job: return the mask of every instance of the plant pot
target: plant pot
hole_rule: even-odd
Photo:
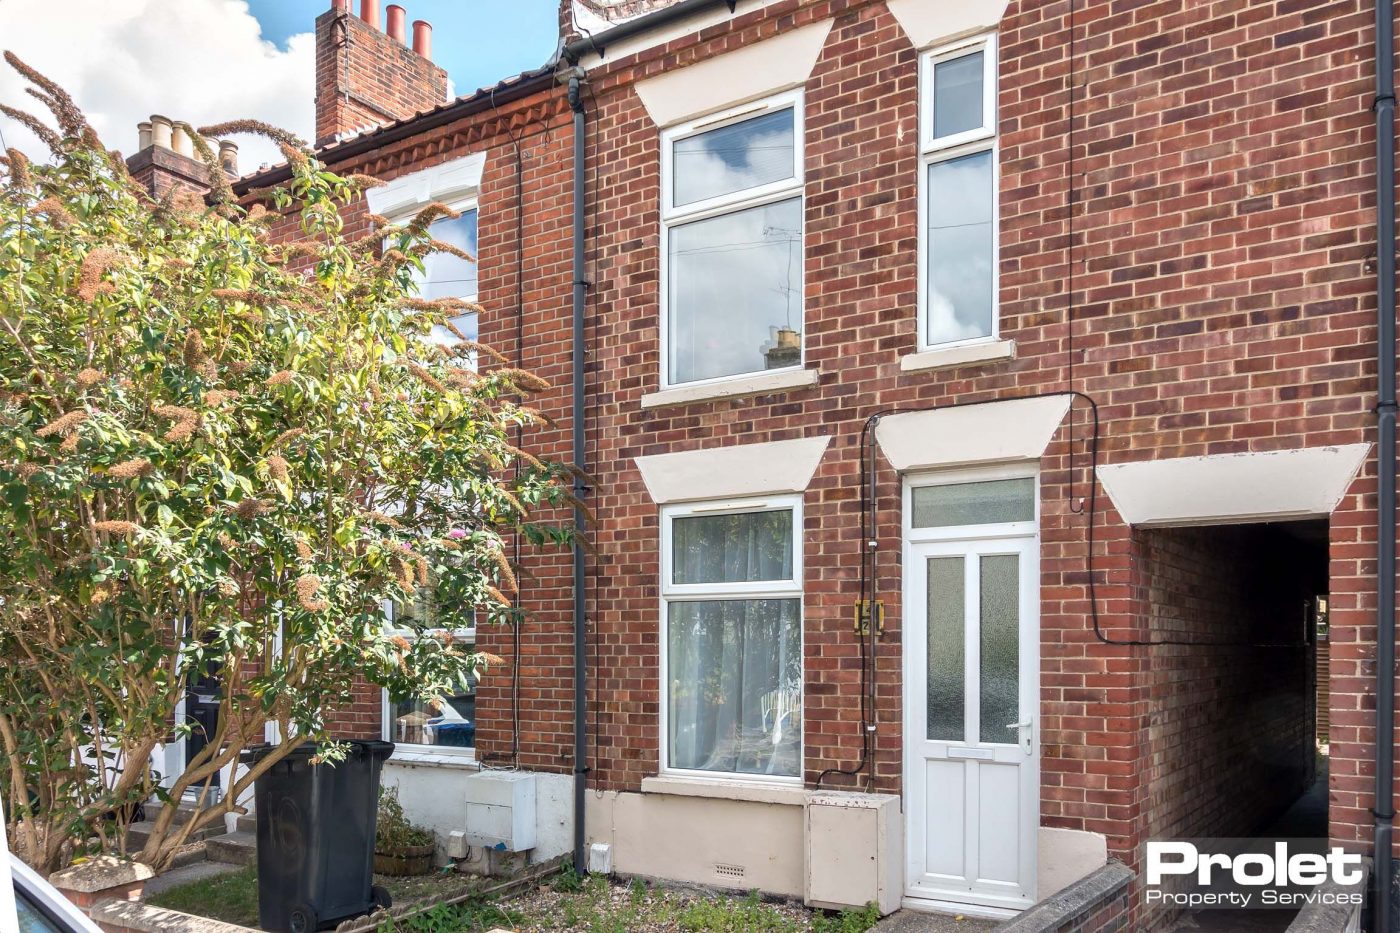
[[[406,847],[387,852],[375,851],[374,871],[379,874],[391,876],[412,876],[426,874],[432,870],[436,844],[430,843],[423,845]]]

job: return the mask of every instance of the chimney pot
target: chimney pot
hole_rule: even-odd
[[[175,126],[172,131],[172,147],[174,151],[181,155],[189,157],[193,157],[194,151],[194,146],[192,140],[183,126]]]
[[[379,0],[361,0],[361,19],[369,26],[376,29],[380,29],[380,11]]]
[[[152,146],[153,138],[153,133],[152,124],[149,120],[138,123],[138,134],[139,138],[138,147],[138,151],[144,151]]]
[[[335,12],[342,12],[349,13],[351,9],[351,0],[333,0],[332,9]]]
[[[219,145],[219,160],[227,174],[238,176],[238,145],[230,140],[220,140]]]
[[[386,9],[386,30],[389,36],[402,44],[407,44],[406,35],[406,11],[401,5],[391,4]]]
[[[431,60],[432,56],[432,26],[430,22],[423,20],[418,20],[413,22],[413,50],[423,58]]]
[[[152,145],[167,149],[172,149],[173,136],[172,125],[170,119],[161,115],[151,115]]]

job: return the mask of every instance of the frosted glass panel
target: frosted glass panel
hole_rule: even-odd
[[[984,52],[978,52],[934,65],[934,103],[933,132],[937,139],[983,127],[984,120],[984,95],[983,90]]]
[[[1030,521],[1035,519],[1035,497],[1034,478],[1025,478],[975,483],[920,487],[912,490],[913,528],[923,528]]]
[[[789,510],[676,518],[673,523],[673,582],[677,584],[699,584],[791,580],[793,576],[793,512]]]
[[[1014,743],[1019,740],[1018,732],[1005,727],[1019,721],[1019,559],[1017,555],[997,555],[980,557],[980,736],[982,742]]]
[[[927,733],[930,740],[964,741],[965,600],[965,559],[961,557],[940,557],[927,559],[928,585],[928,693]]]

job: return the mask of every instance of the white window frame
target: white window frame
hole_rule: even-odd
[[[805,672],[805,610],[803,556],[803,497],[799,494],[724,499],[662,506],[660,515],[661,557],[659,671],[659,773],[665,776],[720,783],[738,782],[800,786],[804,785],[806,707]],[[800,705],[802,715],[798,738],[798,774],[793,777],[677,768],[669,766],[669,606],[675,602],[722,599],[798,599],[799,641],[797,648],[802,658]],[[792,511],[793,573],[791,581],[765,581],[745,583],[678,584],[672,583],[674,562],[673,547],[674,519],[710,515],[765,512],[770,511]]]
[[[665,129],[661,132],[660,159],[661,188],[660,287],[660,376],[662,389],[723,384],[768,373],[800,370],[806,365],[806,288],[805,267],[806,245],[804,110],[804,92],[799,88],[734,107]],[[803,285],[803,303],[798,307],[801,355],[797,364],[774,370],[756,370],[744,373],[676,383],[670,371],[670,317],[672,312],[669,285],[669,245],[671,228],[793,198],[800,199],[802,254],[797,271]],[[793,110],[794,168],[792,177],[739,191],[713,197],[678,207],[674,205],[673,170],[673,147],[676,142],[765,114],[786,110]]]
[[[998,80],[998,48],[996,32],[989,32],[931,48],[922,53],[919,60],[919,134],[918,225],[917,276],[918,280],[917,323],[918,347],[919,351],[994,343],[1000,340],[999,284],[1000,230],[999,194],[1000,190],[1000,143],[997,120]],[[986,335],[958,340],[930,343],[928,329],[929,242],[928,237],[928,174],[930,165],[985,151],[992,152],[991,206],[992,230],[991,333]],[[983,54],[983,126],[939,139],[933,136],[934,81],[938,64],[981,50]]]
[[[381,689],[381,739],[395,743],[395,748],[390,760],[400,760],[438,756],[445,756],[465,763],[476,761],[476,747],[446,746],[397,742],[393,734],[393,714],[395,705],[387,689]],[[386,634],[401,636],[411,641],[450,632],[455,640],[469,642],[475,651],[477,626],[459,629],[427,629],[420,635],[410,629],[393,626],[393,606],[388,600],[380,604],[388,626]]]

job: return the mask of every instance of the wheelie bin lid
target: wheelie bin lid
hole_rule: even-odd
[[[393,742],[378,740],[360,740],[347,739],[336,741],[349,747],[348,758],[357,758],[372,757],[381,760],[387,759],[392,753],[395,747]],[[245,765],[255,764],[282,747],[277,744],[263,743],[246,747],[240,754],[240,762]],[[321,746],[314,741],[305,741],[287,755],[284,760],[311,757],[318,753]]]

